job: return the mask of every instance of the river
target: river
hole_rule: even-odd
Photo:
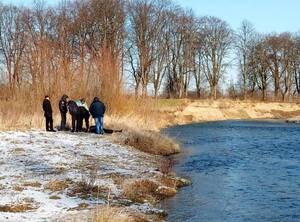
[[[175,138],[182,144],[184,151],[175,158],[175,170],[177,174],[192,179],[193,185],[182,189],[174,198],[166,200],[162,203],[162,207],[169,213],[168,221],[173,222],[194,221],[198,222],[231,221],[251,221],[255,222],[266,221],[283,221],[292,222],[300,221],[300,125],[266,121],[223,121],[172,127],[164,131],[165,133]]]

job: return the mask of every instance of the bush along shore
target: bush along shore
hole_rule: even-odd
[[[126,129],[121,133],[102,137],[92,134],[82,133],[74,134],[67,132],[48,133],[37,130],[27,130],[20,132],[10,131],[0,132],[0,144],[1,148],[0,167],[1,173],[0,184],[1,189],[0,196],[0,221],[98,221],[163,221],[167,213],[156,207],[160,200],[174,196],[179,188],[190,184],[190,181],[175,176],[171,171],[172,164],[167,156],[180,152],[179,145],[170,139],[165,137],[158,133]]]

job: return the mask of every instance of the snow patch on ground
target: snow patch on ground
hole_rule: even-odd
[[[106,137],[84,133],[74,134],[62,132],[53,133],[49,133],[37,131],[30,131],[26,132],[0,132],[0,206],[25,202],[31,202],[37,208],[33,210],[19,213],[4,212],[0,212],[0,221],[16,222],[20,221],[24,222],[29,221],[50,221],[63,215],[75,212],[79,210],[73,209],[83,204],[87,204],[91,207],[100,204],[104,204],[107,200],[102,197],[81,199],[79,196],[69,195],[68,189],[60,191],[53,192],[45,188],[50,181],[57,180],[68,180],[74,182],[89,181],[96,185],[100,185],[110,189],[110,195],[114,197],[120,196],[122,192],[120,185],[115,183],[111,176],[112,175],[128,178],[141,178],[154,176],[159,173],[156,168],[157,161],[154,156],[146,154],[132,148],[121,146],[110,142]],[[15,188],[20,186],[22,189]],[[54,196],[58,198],[50,198]]]

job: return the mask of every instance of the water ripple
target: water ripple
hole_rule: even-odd
[[[228,121],[174,127],[169,129],[165,132],[180,139],[189,155],[180,156],[175,160],[177,173],[191,177],[193,181],[193,186],[185,188],[173,199],[168,200],[162,204],[170,214],[169,221],[239,221],[281,221],[300,221],[300,125],[268,122]]]

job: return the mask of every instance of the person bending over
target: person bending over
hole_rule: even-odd
[[[89,132],[89,122],[90,114],[88,110],[82,106],[79,107],[80,116],[78,122],[78,129],[79,131],[83,131],[83,120],[85,120],[86,129],[85,132]]]
[[[71,132],[78,132],[79,128],[78,130],[78,122],[80,118],[80,111],[78,106],[75,101],[70,100],[68,103],[68,106],[69,112],[72,118],[72,127]]]
[[[89,130],[89,121],[90,115],[88,107],[84,98],[75,101],[77,105],[79,108],[80,115],[79,116],[78,125],[78,129],[79,131],[83,131],[83,120],[85,120],[86,130],[87,133]]]

